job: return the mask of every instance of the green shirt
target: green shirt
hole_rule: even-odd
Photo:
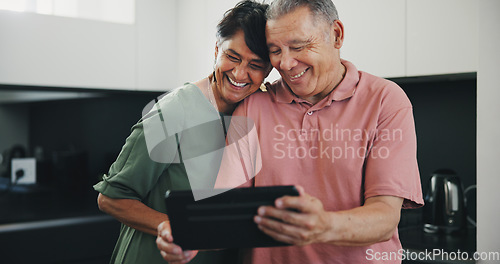
[[[207,159],[203,153],[210,153],[214,150],[224,146],[224,131],[217,112],[206,99],[199,88],[193,84],[188,83],[166,95],[157,102],[143,119],[132,127],[130,135],[127,139],[117,159],[110,168],[108,174],[103,176],[102,181],[95,185],[94,189],[106,196],[116,199],[135,199],[160,212],[167,213],[164,198],[167,190],[187,190],[201,186],[213,186],[217,172],[206,172],[209,161],[211,168],[219,168],[217,155]],[[156,236],[144,233],[122,224],[119,237],[112,256],[111,263],[149,264],[160,263],[165,264],[156,245]],[[236,263],[236,251],[219,251],[199,252],[191,263]]]

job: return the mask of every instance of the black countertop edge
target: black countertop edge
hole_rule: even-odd
[[[30,230],[37,229],[49,228],[74,225],[94,223],[98,222],[111,221],[116,221],[114,218],[108,215],[103,215],[99,216],[87,216],[67,218],[48,220],[36,221],[20,223],[2,224],[0,226],[0,235],[4,233]]]
[[[121,95],[119,94],[128,95],[135,94],[154,95],[158,95],[168,93],[167,89],[163,91],[141,90],[117,89],[92,88],[82,87],[72,87],[50,86],[24,85],[14,84],[4,84],[0,83],[0,91],[43,91],[52,92],[56,91],[61,92],[86,92],[93,93],[97,95],[110,94]]]
[[[462,73],[446,74],[434,75],[414,76],[404,77],[385,78],[399,84],[424,83],[433,82],[458,81],[471,80],[477,80],[477,72],[466,72]]]

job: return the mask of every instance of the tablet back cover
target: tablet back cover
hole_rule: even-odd
[[[169,217],[174,243],[180,246],[185,250],[194,249],[213,249],[287,246],[288,244],[276,241],[259,230],[253,218],[257,213],[258,206],[267,205],[273,205],[276,199],[286,195],[295,196],[299,195],[294,186],[273,186],[269,187],[236,188],[202,200],[195,201],[191,190],[167,192],[166,199],[167,213]]]

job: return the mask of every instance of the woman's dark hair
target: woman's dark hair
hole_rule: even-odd
[[[233,8],[227,11],[222,19],[217,26],[217,40],[222,41],[228,39],[235,35],[238,30],[243,30],[246,44],[250,50],[266,62],[269,62],[269,57],[265,34],[267,4],[263,4],[253,1],[245,0],[240,2]]]

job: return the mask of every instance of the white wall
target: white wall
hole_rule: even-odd
[[[208,0],[204,1],[196,0],[183,0],[178,2],[178,14],[183,14],[178,17],[178,24],[177,47],[178,47],[177,58],[178,74],[176,83],[179,85],[189,81],[194,81],[208,76],[213,70],[215,56],[216,30],[217,23],[222,19],[224,12],[236,4],[239,0]]]
[[[498,13],[500,9],[500,0],[480,0],[479,5],[479,59],[477,105],[477,208],[477,242],[478,252],[500,252],[500,165],[500,105],[498,101],[500,97],[500,31],[498,27],[500,20]],[[491,260],[480,263],[498,263],[498,261]]]
[[[178,17],[177,40],[177,67],[178,75],[176,79],[177,87],[188,81],[195,81],[208,76],[213,70],[215,55],[216,31],[216,27],[225,12],[236,5],[240,0],[183,0],[177,2],[178,14],[185,14]],[[279,73],[274,70],[268,78],[268,81],[273,81],[279,77]]]

